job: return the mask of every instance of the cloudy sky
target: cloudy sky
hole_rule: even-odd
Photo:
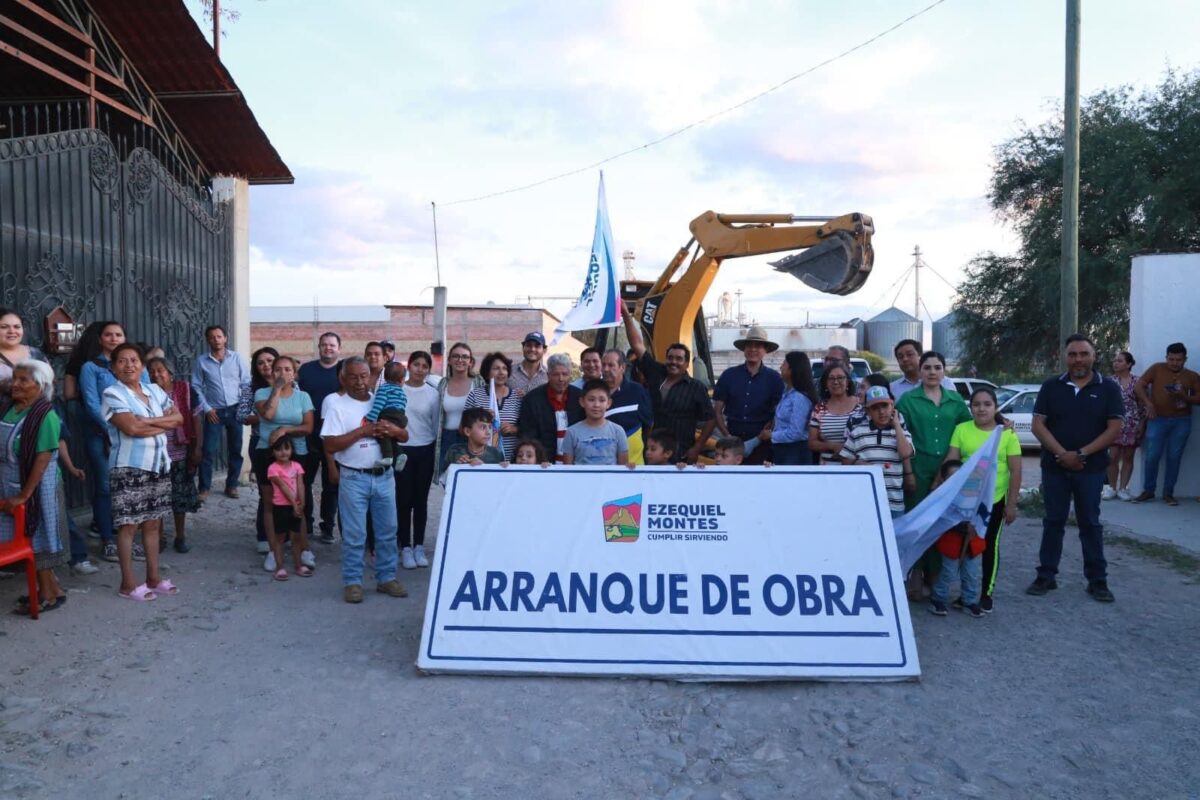
[[[251,301],[253,305],[429,303],[436,278],[430,202],[437,201],[442,278],[453,304],[578,295],[587,263],[594,221],[598,171],[593,169],[535,188],[475,202],[454,202],[531,183],[637,147],[740,101],[876,35],[929,5],[932,0],[860,0],[852,5],[806,0],[617,0],[594,2],[352,0],[224,0],[242,16],[226,26],[220,54],[297,180],[293,187],[257,187],[251,191]],[[825,296],[769,268],[764,257],[726,261],[705,306],[713,312],[720,292],[742,290],[746,315],[767,323],[834,321],[875,314],[892,303],[915,244],[939,275],[956,284],[967,261],[982,250],[1011,251],[1014,237],[992,215],[985,200],[994,146],[1021,128],[1061,113],[1065,3],[1060,0],[948,0],[875,42],[738,110],[603,167],[616,249],[635,251],[637,277],[652,279],[688,239],[688,222],[706,209],[730,213],[871,214],[876,222],[876,270],[865,287],[850,298]],[[1083,5],[1082,85],[1085,94],[1120,84],[1154,86],[1169,67],[1190,71],[1200,65],[1200,5],[1192,0],[1090,0]],[[934,319],[949,310],[954,290],[926,271],[921,294]],[[898,303],[911,312],[914,294],[909,282]],[[545,301],[558,314],[570,303]]]

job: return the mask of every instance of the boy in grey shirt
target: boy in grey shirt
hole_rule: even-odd
[[[567,428],[563,441],[563,463],[569,465],[573,464],[590,465],[625,465],[628,461],[628,440],[622,427],[606,419],[605,414],[612,402],[604,380],[589,380],[584,384],[580,402],[585,412],[585,419]]]

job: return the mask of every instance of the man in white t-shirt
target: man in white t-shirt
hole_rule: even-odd
[[[376,436],[387,436],[399,442],[408,440],[407,431],[385,420],[364,424],[364,418],[371,408],[370,371],[363,357],[347,358],[342,364],[340,380],[345,394],[328,396],[323,405],[323,424],[321,435],[326,451],[332,454],[339,473],[338,497],[342,543],[342,567],[345,602],[360,603],[363,599],[364,551],[368,512],[374,526],[376,591],[394,597],[407,597],[407,591],[397,579],[397,520],[394,477],[390,467],[375,467],[381,456]]]

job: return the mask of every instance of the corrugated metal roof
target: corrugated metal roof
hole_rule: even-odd
[[[869,319],[868,322],[920,322],[918,318],[894,306]]]
[[[103,23],[212,174],[245,177],[251,184],[294,183],[294,178],[253,115],[249,105],[227,69],[222,64],[181,0],[86,0]]]

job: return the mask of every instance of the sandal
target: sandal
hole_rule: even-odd
[[[52,601],[43,599],[39,600],[39,612],[50,611],[55,610],[66,604],[68,598],[67,595],[63,595]],[[29,595],[22,595],[17,598],[16,607],[12,613],[15,615],[28,615],[30,611]]]
[[[117,592],[121,597],[138,602],[147,602],[157,599],[157,595],[144,582],[129,593],[121,592]]]
[[[298,576],[307,578],[312,576],[313,570],[309,567],[305,565],[300,565],[295,571]]]
[[[175,595],[179,593],[179,589],[168,579],[160,579],[159,583],[153,587],[148,587],[152,591],[158,595]]]
[[[274,580],[279,581],[288,581],[288,574],[285,568],[280,568],[275,571],[274,576]]]

